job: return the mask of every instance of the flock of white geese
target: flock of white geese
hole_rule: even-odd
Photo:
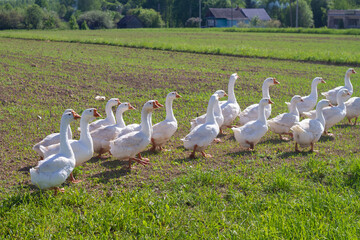
[[[211,143],[221,141],[216,136],[226,128],[232,128],[236,140],[243,149],[253,150],[255,146],[269,129],[279,135],[281,139],[285,139],[282,135],[287,135],[295,140],[295,151],[299,151],[298,146],[314,149],[314,145],[320,138],[322,134],[328,134],[328,129],[347,117],[349,121],[355,117],[355,123],[360,113],[360,97],[350,98],[353,92],[353,87],[350,81],[350,75],[356,73],[351,67],[345,74],[345,86],[340,86],[321,94],[326,98],[318,102],[317,84],[326,82],[320,77],[316,77],[312,82],[310,95],[304,96],[295,95],[287,105],[290,112],[281,114],[267,121],[271,113],[271,103],[269,89],[271,85],[280,84],[275,78],[267,78],[264,82],[262,88],[262,99],[258,104],[254,104],[241,111],[234,93],[234,86],[239,76],[235,73],[230,76],[227,95],[223,90],[216,91],[210,98],[206,113],[192,120],[190,133],[181,139],[186,149],[192,150],[189,158],[194,158],[196,152],[200,152],[205,157],[212,157],[204,151]],[[54,189],[55,195],[64,189],[58,187],[68,179],[75,184],[81,180],[75,180],[72,174],[73,169],[92,158],[95,152],[101,158],[106,152],[120,160],[129,160],[129,169],[133,160],[145,166],[150,160],[142,157],[141,152],[145,150],[149,144],[153,144],[151,150],[163,150],[164,146],[177,130],[178,124],[173,112],[172,105],[174,100],[181,97],[177,92],[170,92],[166,98],[166,119],[152,126],[152,114],[154,110],[164,106],[156,100],[149,100],[143,106],[141,113],[141,123],[126,125],[123,119],[124,112],[135,108],[128,102],[120,103],[119,99],[113,98],[108,101],[105,108],[106,118],[93,121],[96,117],[102,117],[95,108],[86,109],[80,117],[74,110],[66,109],[62,116],[60,126],[60,132],[49,135],[33,147],[43,160],[39,161],[37,166],[30,169],[32,183],[42,189]],[[70,125],[70,121],[80,118],[80,140],[73,140]],[[240,121],[240,127],[233,126],[233,122],[239,115]],[[224,96],[229,96],[227,101],[218,101]],[[115,117],[112,110],[113,106],[117,106]],[[307,117],[300,122],[300,116]]]

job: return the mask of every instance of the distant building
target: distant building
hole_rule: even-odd
[[[328,13],[328,25],[327,23],[328,28],[360,28],[360,10],[329,10]]]
[[[144,26],[142,22],[134,15],[130,15],[123,17],[117,24],[117,28],[143,28]]]
[[[240,22],[244,23],[248,23],[256,16],[263,21],[267,21],[271,20],[270,16],[267,13],[263,8],[246,9],[238,8],[210,8],[206,14],[206,27],[228,27],[237,26]]]

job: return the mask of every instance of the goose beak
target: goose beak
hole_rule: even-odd
[[[350,92],[347,92],[347,95],[351,95]]]
[[[164,107],[164,105],[163,105],[158,102],[158,100],[155,100],[156,104],[160,107]]]
[[[327,83],[322,79],[321,79],[321,83]]]
[[[269,99],[268,102],[269,104],[273,104],[274,102]]]
[[[304,102],[304,101],[301,97],[300,102]]]
[[[75,120],[81,118],[81,116],[74,111],[71,111]]]
[[[330,102],[329,105],[330,107],[334,107]]]
[[[353,68],[352,73],[355,74],[356,74],[356,72]]]
[[[228,96],[228,94],[224,93],[224,97]]]
[[[279,84],[281,83],[277,81],[276,78],[273,78],[274,84]]]
[[[153,103],[153,108],[155,109],[163,107],[162,103],[161,105],[156,99]]]
[[[118,104],[119,105],[122,103],[118,100],[120,99],[117,100]]]
[[[177,93],[176,94],[176,98],[181,98],[182,96]]]
[[[97,109],[94,109],[94,111],[93,116],[96,117],[102,117],[97,111]]]
[[[134,108],[129,102],[129,106],[128,109],[131,110],[136,110],[136,108]]]

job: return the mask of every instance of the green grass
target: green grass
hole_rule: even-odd
[[[184,52],[224,55],[268,58],[275,59],[296,60],[342,64],[360,64],[360,46],[358,43],[360,39],[359,35],[315,34],[292,33],[292,31],[284,29],[286,33],[272,32],[264,32],[260,29],[256,32],[247,32],[253,30],[231,29],[141,29],[121,30],[69,31],[0,31],[0,37],[33,39],[44,40],[74,42],[98,44],[153,49]],[[294,29],[297,31],[306,31],[301,29]],[[334,31],[338,34],[342,31]]]
[[[189,121],[198,114],[204,114],[209,96],[217,89],[227,89],[228,77],[235,71],[240,77],[235,86],[235,93],[242,109],[251,104],[260,100],[262,80],[273,75],[281,83],[270,88],[271,97],[274,102],[272,116],[288,110],[285,104],[294,94],[307,95],[310,91],[310,83],[315,76],[322,76],[327,83],[319,85],[319,92],[344,84],[344,74],[349,66],[326,65],[291,61],[171,52],[102,45],[0,38],[0,164],[0,239],[92,238],[147,239],[159,238],[168,239],[202,238],[207,239],[290,239],[294,238],[313,239],[354,239],[360,236],[359,193],[360,167],[359,126],[350,126],[344,121],[331,129],[336,138],[323,137],[315,146],[319,153],[294,153],[294,142],[280,141],[275,134],[268,132],[256,147],[256,152],[247,152],[240,149],[231,132],[221,137],[222,143],[211,145],[206,152],[212,154],[213,158],[206,159],[199,157],[193,160],[188,159],[190,152],[183,148],[180,139],[189,132]],[[111,158],[104,160],[94,158],[74,170],[75,178],[85,180],[77,185],[64,183],[65,193],[54,197],[51,192],[40,192],[30,183],[29,168],[37,163],[38,157],[31,148],[33,144],[51,132],[58,132],[60,115],[67,107],[79,112],[89,107],[97,107],[100,113],[104,115],[105,102],[94,101],[95,95],[104,95],[108,98],[119,97],[121,101],[128,101],[138,109],[149,99],[158,99],[162,104],[168,92],[175,89],[184,97],[174,102],[175,115],[179,123],[179,129],[166,147],[172,151],[155,154],[144,153],[151,161],[151,165],[144,167],[138,165],[131,171],[126,170],[127,163]],[[140,110],[124,113],[125,122],[129,124],[140,120]],[[154,112],[153,123],[160,121],[165,117],[164,108]],[[358,74],[352,76],[355,97],[359,95]],[[75,130],[80,122],[74,122],[71,127]],[[74,131],[75,138],[80,136]]]

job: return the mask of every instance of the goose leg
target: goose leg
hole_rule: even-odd
[[[141,160],[143,159],[133,158],[129,158],[129,167],[127,168],[131,169],[131,161],[135,161],[139,163],[140,164],[145,166],[145,165],[149,164],[149,161]]]
[[[103,150],[105,149],[100,149],[100,150],[97,157],[101,159],[105,159],[108,157],[101,155],[107,152]]]
[[[349,124],[351,124],[351,121],[349,117],[348,120]]]
[[[199,146],[195,145],[193,151],[190,155],[189,157],[190,159],[194,159],[195,157],[196,148]]]
[[[357,119],[357,117],[355,117],[355,120],[354,125],[356,125]]]
[[[298,150],[298,145],[296,141],[295,146],[295,152],[300,152],[299,148]]]
[[[57,196],[57,193],[60,192],[64,193],[65,189],[64,191],[64,188],[54,187],[49,189],[55,190],[54,191],[54,196]]]
[[[76,180],[73,175],[73,173],[72,171],[69,177],[69,181],[75,184],[78,183],[83,181],[81,180]]]
[[[151,138],[151,142],[152,146],[150,149],[150,151],[155,152],[156,150],[156,146],[153,138]]]
[[[313,152],[314,150],[314,143],[311,143],[311,147],[310,152]]]
[[[216,138],[213,140],[216,144],[217,143],[221,142],[221,139],[220,138]]]
[[[141,155],[141,153],[138,154],[138,159],[143,160],[141,161],[149,162],[150,161],[149,158],[143,158]]]
[[[255,147],[254,143],[247,141],[245,142],[250,145],[249,150],[254,150],[254,145]]]

